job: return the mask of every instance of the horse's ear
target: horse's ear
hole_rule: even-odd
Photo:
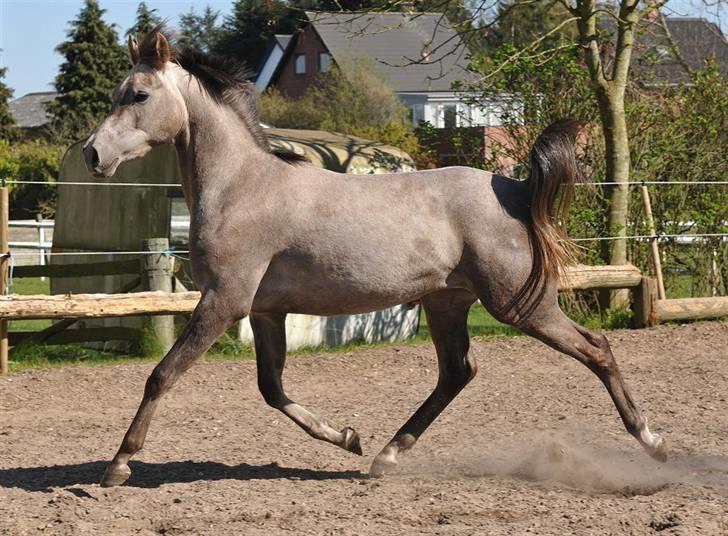
[[[136,39],[130,35],[128,38],[128,45],[129,55],[132,65],[136,65],[140,59],[140,55],[139,46]]]
[[[160,32],[155,32],[156,40],[155,44],[156,56],[158,63],[153,66],[158,69],[163,68],[166,63],[171,59],[171,51],[169,43],[165,36]]]
[[[170,44],[158,26],[146,35],[139,47],[140,59],[143,63],[147,64],[158,70],[162,70],[167,62],[171,60],[172,54]]]

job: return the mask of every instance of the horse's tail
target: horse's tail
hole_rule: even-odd
[[[530,158],[530,172],[527,182],[530,193],[530,224],[528,228],[533,256],[532,269],[524,285],[508,306],[517,308],[520,319],[530,315],[544,296],[548,280],[558,279],[564,267],[575,262],[577,247],[569,238],[566,232],[566,222],[576,183],[584,180],[578,169],[575,156],[574,146],[581,124],[574,120],[564,119],[549,125],[537,138],[532,148]]]
[[[527,180],[530,192],[530,206],[533,237],[532,244],[536,265],[540,276],[547,279],[558,277],[564,266],[575,263],[577,247],[569,238],[566,231],[566,222],[573,197],[575,184],[583,181],[583,176],[577,168],[574,147],[581,123],[574,120],[564,119],[551,124],[538,136],[532,148],[530,159],[530,174]]]

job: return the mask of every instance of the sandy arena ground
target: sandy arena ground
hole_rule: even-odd
[[[349,425],[360,431],[365,455],[361,458],[310,438],[285,417],[265,405],[257,391],[254,362],[207,362],[194,367],[162,402],[143,451],[136,456],[131,480],[123,487],[104,489],[97,484],[107,461],[112,457],[136,409],[150,365],[128,365],[31,371],[0,379],[0,534],[157,534],[264,535],[287,534],[358,535],[647,534],[728,535],[728,323],[715,322],[610,333],[615,355],[652,428],[668,439],[672,458],[665,466],[651,460],[623,428],[600,381],[580,365],[525,337],[474,342],[472,350],[480,365],[478,376],[404,458],[396,472],[376,481],[365,476],[372,458],[426,396],[436,381],[435,353],[429,344],[384,347],[349,353],[291,357],[285,375],[290,396],[340,427]]]

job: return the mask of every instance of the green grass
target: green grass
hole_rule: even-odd
[[[468,318],[468,328],[469,334],[473,337],[489,337],[512,336],[522,334],[517,329],[497,321],[480,303],[476,303],[471,307]],[[417,341],[431,341],[431,336],[424,311],[420,311],[420,324],[418,333],[415,339]]]

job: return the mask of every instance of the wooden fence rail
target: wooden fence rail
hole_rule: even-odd
[[[31,319],[102,318],[147,315],[163,315],[189,313],[193,311],[200,298],[200,292],[171,293],[167,292],[136,292],[123,294],[96,294],[34,295],[12,295],[0,297],[0,318],[8,320]]]
[[[121,294],[73,294],[48,296],[44,295],[12,295],[0,297],[0,319],[10,320],[31,319],[100,318],[146,315],[163,315],[191,313],[199,300],[200,292],[136,292]],[[638,286],[642,278],[638,269],[632,265],[618,266],[580,266],[569,268],[561,283],[561,289],[612,288],[625,288]]]

